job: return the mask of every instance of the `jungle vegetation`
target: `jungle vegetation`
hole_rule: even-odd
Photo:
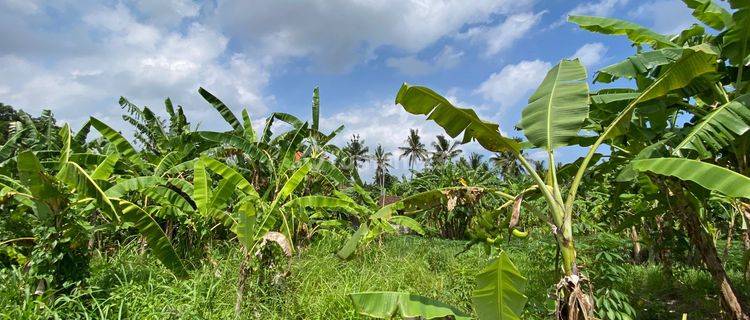
[[[569,21],[588,31],[627,38],[634,54],[599,70],[587,70],[578,59],[563,59],[551,69],[524,106],[515,136],[503,136],[497,124],[481,119],[475,110],[455,105],[427,86],[404,84],[395,94],[395,103],[404,111],[439,125],[446,133],[433,138],[413,129],[396,151],[369,145],[356,133],[341,147],[332,142],[345,128],[324,132],[320,126],[321,100],[318,88],[313,89],[310,120],[285,113],[271,113],[258,128],[245,108],[238,114],[203,87],[197,91],[227,124],[227,131],[203,131],[189,121],[183,108],[166,98],[163,111],[118,100],[131,134],[125,134],[93,116],[78,129],[57,121],[48,109],[36,117],[0,103],[0,299],[4,319],[97,318],[290,318],[555,319],[750,319],[750,71],[750,2],[729,0],[730,10],[709,0],[683,0],[698,21],[677,35],[663,35],[628,21],[590,16],[570,16]],[[588,151],[572,163],[557,162],[559,148],[578,145]],[[395,177],[390,161],[397,158],[408,160],[410,174]],[[373,181],[361,178],[360,167],[369,161],[375,165]],[[485,154],[462,152],[465,143],[479,143]],[[543,150],[544,162],[529,156]]]

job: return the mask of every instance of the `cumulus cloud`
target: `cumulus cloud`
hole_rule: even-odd
[[[615,9],[620,8],[626,5],[630,0],[601,0],[601,1],[582,3],[578,5],[567,13],[566,16],[571,15],[580,15],[603,16],[611,16]]]
[[[3,102],[37,113],[43,108],[51,108],[59,119],[70,121],[74,125],[84,122],[89,115],[115,118],[120,112],[116,99],[121,95],[132,98],[137,104],[153,106],[160,111],[163,99],[168,96],[176,103],[184,104],[195,122],[205,122],[216,117],[196,93],[198,86],[204,86],[236,109],[247,107],[255,113],[265,113],[275,98],[264,93],[270,76],[266,66],[241,53],[233,53],[228,50],[229,39],[216,29],[198,22],[188,23],[181,31],[156,25],[139,18],[133,8],[121,3],[112,7],[101,5],[91,5],[77,17],[76,27],[95,37],[63,32],[55,35],[64,42],[78,42],[90,48],[84,52],[65,53],[67,48],[45,38],[38,38],[37,48],[17,49],[12,52],[0,53],[0,71],[5,75],[0,81],[0,87],[7,93],[3,95]],[[45,55],[23,54],[26,50],[36,51],[47,50],[48,45],[61,51],[60,55],[51,57]],[[197,12],[189,7],[183,11],[182,17],[193,17]],[[37,15],[46,16],[46,13],[33,12],[30,20],[35,20]],[[80,8],[61,8],[72,12]]]
[[[570,58],[579,58],[584,65],[589,68],[592,68],[600,64],[604,58],[607,52],[607,47],[603,44],[599,42],[593,43],[587,43],[580,47]]]
[[[360,1],[354,2],[342,0],[297,2],[265,0],[252,2],[234,1],[219,1],[215,11],[215,22],[244,48],[258,50],[275,59],[310,57],[320,69],[332,72],[345,72],[358,63],[372,56],[376,47],[391,46],[412,54],[419,52],[443,37],[454,34],[467,24],[486,23],[495,15],[504,15],[526,10],[533,4],[533,0],[486,0],[468,1],[452,0],[427,2],[394,0],[382,1]]]
[[[690,9],[680,1],[659,0],[649,2],[642,4],[627,14],[633,19],[642,20],[647,26],[651,27],[654,31],[666,34],[676,34],[696,22],[692,16]]]
[[[435,56],[429,60],[421,60],[414,55],[396,58],[389,58],[385,61],[387,66],[398,70],[400,73],[408,75],[424,75],[453,68],[459,63],[464,53],[463,51],[457,50],[450,46],[446,46]]]
[[[474,92],[480,94],[483,98],[497,103],[501,105],[501,110],[515,106],[522,101],[540,84],[547,72],[551,67],[551,63],[538,60],[525,60],[515,64],[510,64],[505,66],[498,72],[491,74]]]
[[[428,150],[432,150],[431,143],[436,140],[436,135],[446,135],[444,130],[432,121],[426,121],[424,116],[413,115],[404,111],[402,107],[386,101],[375,101],[363,106],[354,106],[342,112],[337,113],[327,117],[321,117],[321,127],[325,133],[341,125],[345,125],[345,130],[338,135],[332,142],[343,147],[353,134],[358,134],[372,153],[377,145],[382,145],[385,151],[393,153],[392,164],[394,168],[392,172],[398,175],[408,173],[407,158],[399,159],[400,154],[398,147],[404,146],[411,129],[417,129]],[[481,113],[484,107],[471,105],[459,100],[450,89],[445,97],[453,104],[474,109],[480,112],[479,116],[483,119],[491,119]],[[462,150],[467,154],[471,152],[485,152],[475,141],[461,146]],[[367,164],[360,171],[364,177],[370,178],[375,170],[373,164]]]
[[[117,99],[121,94],[139,105],[148,105],[159,111],[165,96],[183,105],[194,123],[202,123],[202,128],[224,126],[216,118],[216,113],[195,93],[198,86],[204,86],[236,110],[247,106],[253,114],[262,115],[275,106],[276,98],[267,92],[271,78],[292,59],[302,59],[324,72],[344,72],[375,57],[376,49],[386,47],[401,53],[401,57],[388,60],[386,64],[406,74],[427,74],[453,68],[461,62],[464,52],[447,44],[426,57],[424,51],[442,39],[450,39],[467,26],[487,24],[498,17],[508,16],[504,23],[538,18],[517,13],[529,11],[535,0],[481,0],[468,2],[457,0],[434,2],[388,0],[353,2],[343,0],[291,2],[264,0],[252,3],[223,0],[212,3],[201,3],[189,0],[148,1],[132,0],[104,3],[86,0],[67,2],[0,0],[0,59],[0,93],[4,102],[37,114],[43,108],[51,108],[59,118],[79,126],[90,114],[109,119],[119,119]]]
[[[545,12],[535,13],[528,12],[511,15],[507,17],[504,21],[496,26],[489,27],[485,26],[474,27],[457,37],[462,38],[467,38],[474,42],[483,42],[486,46],[485,54],[489,56],[511,48],[515,42],[523,37],[538,23]]]

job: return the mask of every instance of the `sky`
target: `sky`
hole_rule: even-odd
[[[149,1],[70,1],[0,0],[0,101],[36,115],[43,109],[51,109],[60,122],[69,122],[75,131],[92,115],[127,133],[130,129],[120,118],[122,111],[117,102],[122,95],[138,105],[146,105],[163,114],[163,100],[168,97],[185,108],[190,122],[203,130],[229,130],[229,126],[196,92],[204,86],[237,112],[246,107],[257,124],[272,111],[288,112],[309,120],[312,88],[320,86],[322,129],[330,131],[342,123],[347,128],[333,141],[341,145],[356,132],[373,151],[379,143],[398,160],[398,147],[403,145],[410,128],[419,129],[425,144],[430,145],[443,130],[419,116],[410,115],[393,102],[402,82],[427,86],[444,95],[459,106],[475,108],[482,118],[499,123],[502,132],[511,136],[523,136],[513,129],[527,100],[550,68],[562,59],[577,57],[586,65],[590,77],[600,68],[623,59],[635,51],[625,38],[592,34],[564,21],[569,14],[596,15],[630,20],[664,34],[673,34],[694,23],[689,11],[680,0],[607,0],[585,1],[555,0],[371,0],[311,0],[199,1],[181,0]],[[582,151],[574,148],[560,151],[560,161],[573,161]],[[396,174],[407,172],[405,160],[393,162]],[[481,150],[476,142],[462,146],[465,154]],[[371,176],[372,165],[362,170],[365,177]],[[532,151],[531,156],[540,158],[541,153]]]

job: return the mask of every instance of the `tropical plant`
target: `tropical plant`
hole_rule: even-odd
[[[378,145],[372,157],[376,164],[375,175],[374,177],[376,182],[379,186],[381,191],[381,199],[385,197],[385,186],[386,178],[389,174],[389,169],[392,168],[390,157],[392,156],[392,152],[385,152],[381,145]]]
[[[472,294],[472,301],[478,319],[521,319],[520,317],[527,299],[524,293],[527,280],[519,272],[505,252],[500,252],[498,256],[478,274],[476,279],[477,287]],[[359,314],[381,319],[390,319],[397,314],[403,318],[443,319],[449,317],[456,319],[472,319],[469,315],[455,307],[450,306],[441,302],[403,292],[364,292],[350,294],[350,298]]]
[[[31,150],[21,151],[17,156],[17,178],[5,177],[2,183],[3,201],[15,201],[14,211],[35,222],[30,234],[26,234],[23,240],[34,244],[29,260],[30,272],[38,281],[36,291],[41,295],[49,285],[61,289],[84,279],[88,266],[88,241],[94,232],[131,227],[136,228],[143,237],[155,256],[178,277],[187,277],[187,271],[179,256],[154,218],[142,208],[126,200],[106,194],[99,182],[106,183],[112,170],[114,157],[107,157],[92,171],[87,171],[72,159],[85,156],[73,153],[73,135],[66,124],[59,132],[60,149],[56,150],[57,157],[47,157],[40,160]],[[93,214],[98,218],[93,221],[87,218]]]
[[[434,150],[432,153],[432,161],[433,165],[443,164],[446,162],[450,162],[454,159],[459,156],[462,151],[459,148],[459,142],[455,141],[451,142],[443,135],[436,135],[436,141],[432,142],[432,146]]]
[[[617,136],[632,115],[633,110],[641,103],[666,97],[668,93],[688,87],[693,80],[716,69],[715,53],[710,47],[703,45],[684,48],[682,56],[664,71],[647,87],[632,96],[625,107],[621,109],[611,121],[602,125],[602,130],[590,145],[587,155],[582,159],[571,182],[567,187],[567,197],[563,199],[563,186],[559,181],[557,165],[550,165],[543,178],[521,153],[522,145],[516,141],[502,136],[497,125],[480,119],[473,110],[457,107],[430,89],[404,84],[396,97],[396,103],[400,104],[409,112],[416,114],[427,114],[452,137],[464,133],[463,142],[475,140],[490,152],[510,151],[521,163],[540,189],[549,207],[549,218],[563,258],[563,277],[559,283],[558,312],[560,317],[574,319],[592,312],[593,304],[590,297],[583,293],[582,285],[588,280],[581,277],[576,262],[576,254],[573,236],[573,218],[576,195],[582,179],[598,147],[603,143]],[[520,125],[530,144],[547,152],[549,164],[555,164],[555,149],[567,145],[584,143],[590,139],[578,135],[589,115],[589,93],[585,69],[578,60],[563,60],[549,72],[523,111]]]
[[[421,138],[419,135],[418,129],[410,129],[410,133],[406,140],[405,139],[406,145],[398,149],[402,151],[399,159],[406,157],[408,157],[409,168],[413,170],[414,165],[419,161],[425,161],[428,157],[428,151],[426,150],[425,145],[421,142]]]

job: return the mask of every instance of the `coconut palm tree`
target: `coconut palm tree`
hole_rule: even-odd
[[[473,170],[477,170],[481,169],[488,170],[487,164],[481,159],[485,156],[480,154],[473,152],[469,155],[468,159],[466,158],[461,158],[459,162],[462,165]]]
[[[402,153],[399,158],[408,157],[410,170],[412,170],[414,164],[418,161],[425,161],[428,157],[428,152],[424,145],[421,141],[421,137],[419,136],[418,129],[410,129],[410,133],[408,137],[405,141],[407,145],[403,147],[399,147]]]
[[[494,165],[495,167],[499,169],[503,177],[503,178],[516,177],[522,174],[521,167],[516,158],[509,152],[503,151],[495,154],[490,160]]]
[[[385,181],[386,177],[389,173],[389,168],[393,168],[390,162],[391,152],[385,152],[381,145],[378,145],[373,155],[373,159],[376,163],[375,180],[380,185],[381,191],[381,198],[385,196]]]
[[[359,134],[354,134],[349,141],[342,150],[348,159],[345,165],[347,167],[346,170],[352,170],[352,172],[356,172],[359,167],[366,162],[369,161],[369,147],[364,145],[364,140],[361,140]]]
[[[447,161],[451,161],[458,156],[463,151],[458,148],[460,142],[456,141],[451,142],[443,135],[438,135],[435,142],[432,142],[432,146],[435,150],[432,154],[432,161],[433,165],[445,163]]]

